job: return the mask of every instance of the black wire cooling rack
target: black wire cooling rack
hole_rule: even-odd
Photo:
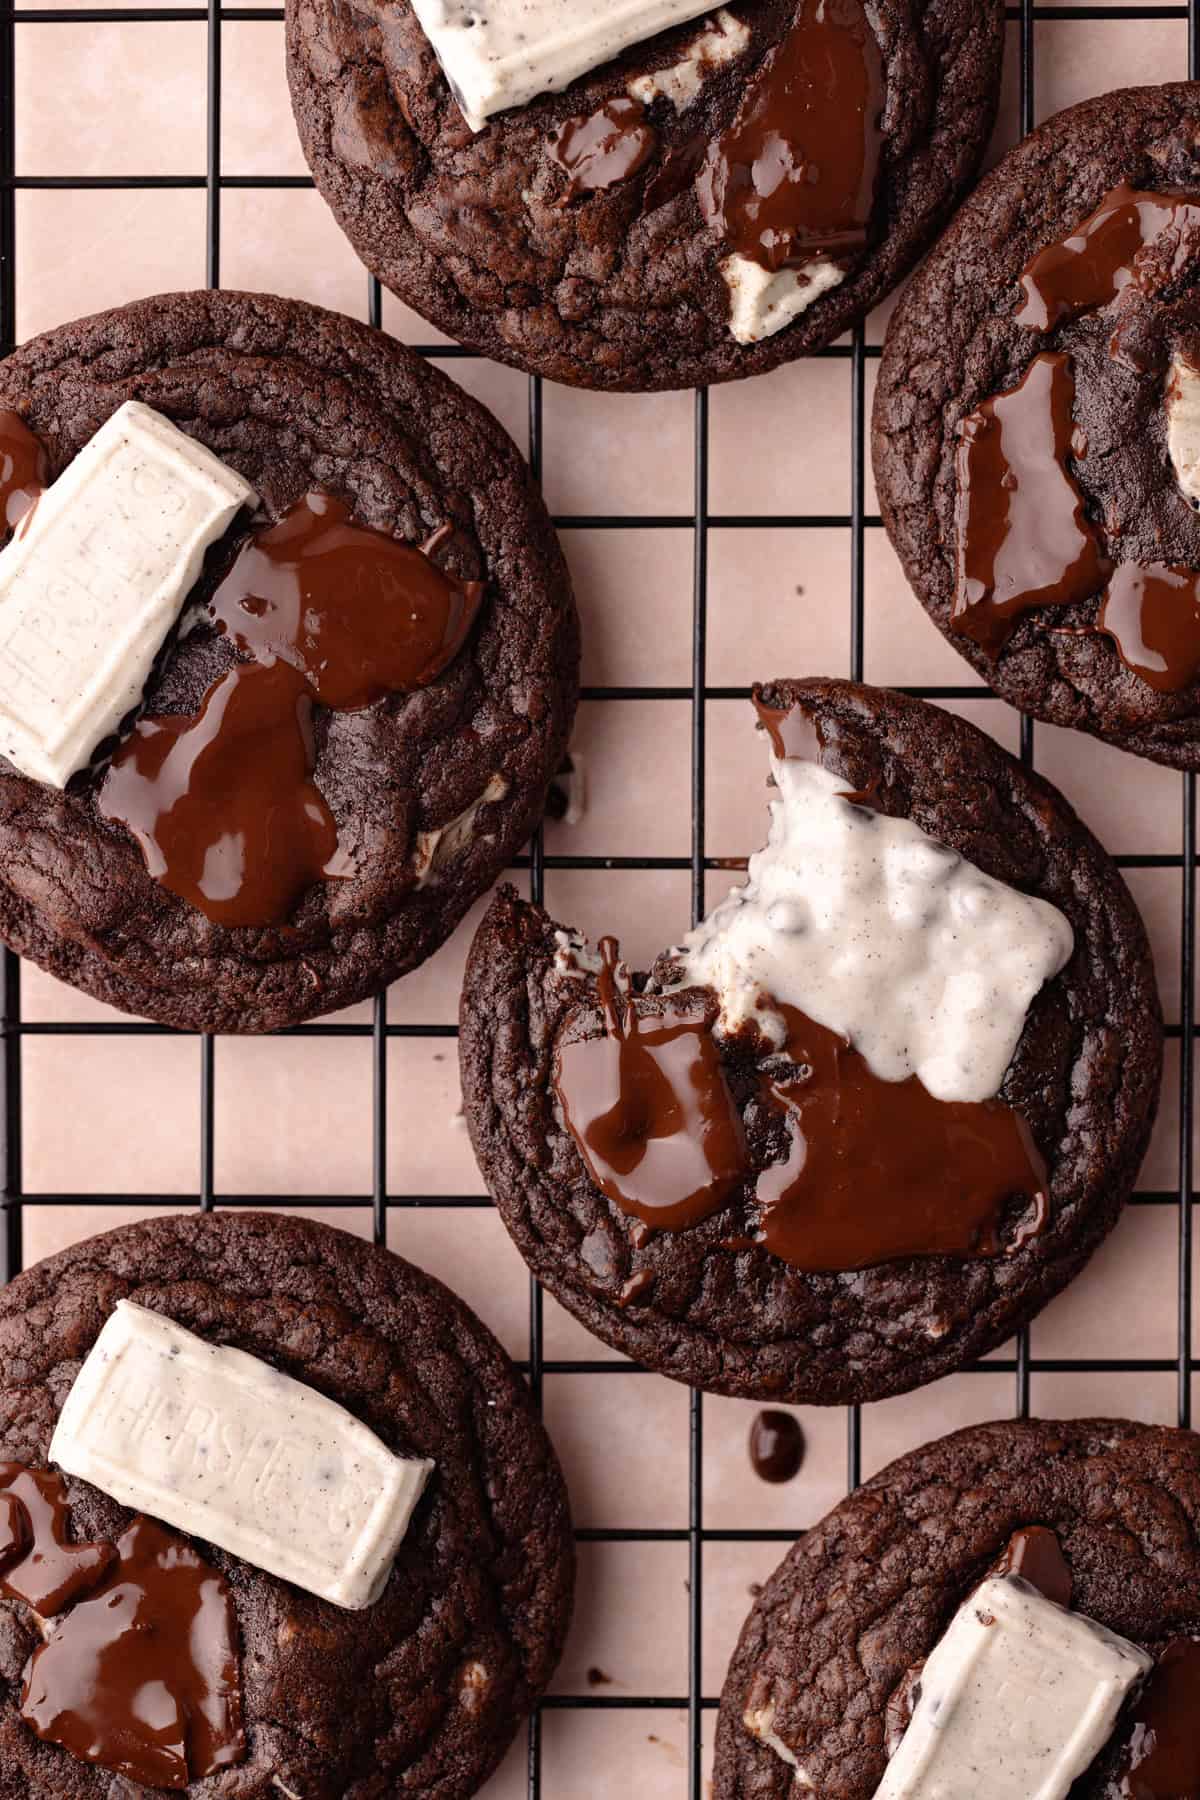
[[[12,349],[16,316],[16,194],[37,189],[202,189],[206,195],[206,281],[220,285],[221,196],[230,189],[311,188],[308,177],[234,177],[221,172],[222,24],[283,20],[279,7],[187,6],[30,8],[0,0],[0,350]],[[28,175],[16,169],[14,122],[19,28],[23,24],[178,22],[207,23],[207,167],[203,176]],[[849,514],[843,515],[718,515],[708,510],[709,410],[706,390],[694,395],[694,500],[691,514],[559,517],[558,526],[594,529],[673,528],[690,531],[693,539],[692,681],[686,686],[584,688],[584,700],[688,700],[691,704],[691,851],[688,857],[546,855],[540,832],[516,865],[526,871],[531,898],[542,901],[545,870],[689,870],[694,918],[705,911],[705,871],[725,865],[705,853],[706,701],[748,698],[748,689],[709,685],[707,674],[708,529],[839,527],[850,533],[850,676],[863,678],[865,533],[882,525],[865,507],[867,361],[878,356],[859,325],[850,341],[819,353],[850,364],[852,424]],[[1181,884],[1181,966],[1178,1023],[1167,1030],[1179,1043],[1178,1182],[1173,1191],[1138,1193],[1134,1204],[1178,1209],[1178,1333],[1176,1358],[1033,1358],[1024,1331],[1011,1357],[991,1358],[976,1369],[1012,1374],[1014,1416],[1028,1415],[1031,1373],[1176,1373],[1178,1423],[1191,1421],[1191,1343],[1196,906],[1196,777],[1180,776],[1181,836],[1178,854],[1115,856],[1121,868],[1176,870]],[[201,1208],[277,1205],[277,1196],[218,1193],[214,1187],[214,1038],[199,1038],[200,1151],[196,1192],[187,1194],[26,1193],[23,1180],[22,1047],[29,1036],[166,1036],[166,1029],[137,1021],[35,1022],[22,1019],[21,963],[5,951],[0,996],[4,1100],[0,1141],[0,1278],[6,1281],[22,1268],[24,1206],[159,1206],[177,1211],[191,1200]],[[691,1393],[688,1525],[675,1529],[580,1529],[580,1542],[677,1542],[688,1544],[687,1693],[651,1695],[554,1695],[544,1700],[528,1725],[528,1795],[535,1800],[550,1794],[542,1770],[541,1716],[547,1709],[687,1712],[687,1798],[704,1800],[702,1723],[718,1700],[703,1693],[701,1672],[704,1619],[703,1554],[706,1543],[791,1543],[793,1531],[703,1526],[703,1396]],[[487,1208],[491,1201],[477,1195],[392,1194],[387,1183],[387,1062],[391,1039],[454,1038],[455,1026],[390,1023],[380,995],[371,1024],[315,1022],[285,1036],[370,1038],[373,1052],[372,1193],[319,1198],[321,1208],[372,1208],[375,1241],[386,1243],[388,1212],[420,1207]],[[1035,26],[1044,21],[1065,21],[1081,32],[1093,21],[1187,21],[1187,67],[1178,74],[1200,79],[1200,0],[1171,5],[1039,5],[1021,0],[1008,11],[1019,38],[1020,125],[1025,133],[1035,124]],[[545,1374],[642,1374],[637,1365],[613,1359],[554,1361],[544,1355],[542,1292],[530,1278],[527,1363],[522,1363],[539,1406]],[[542,383],[529,380],[529,461],[540,478],[542,446]],[[846,1411],[847,1487],[859,1484],[862,1459],[860,1410]],[[933,700],[995,698],[977,686],[906,688]],[[449,361],[471,355],[456,345],[418,346],[422,354]],[[368,318],[379,327],[383,301],[377,280],[368,280]],[[1021,717],[1021,759],[1034,761],[1034,723]]]

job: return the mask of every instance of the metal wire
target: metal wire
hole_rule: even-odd
[[[203,189],[205,193],[205,267],[209,286],[221,282],[221,197],[227,190],[309,188],[307,177],[237,177],[221,169],[222,24],[283,19],[278,7],[188,6],[30,8],[0,0],[0,350],[10,350],[16,334],[16,209],[18,193],[55,189]],[[22,24],[135,23],[194,21],[207,24],[206,169],[200,176],[112,177],[94,173],[48,177],[16,169],[14,127],[19,29]],[[819,353],[849,363],[851,419],[850,510],[846,514],[730,515],[709,513],[709,406],[704,390],[694,396],[694,507],[684,514],[559,515],[559,528],[688,530],[693,540],[692,680],[689,686],[585,687],[587,701],[688,701],[691,709],[691,849],[685,857],[546,855],[539,835],[516,865],[528,871],[530,897],[541,902],[547,870],[688,870],[694,918],[704,911],[706,874],[720,864],[707,854],[705,838],[706,702],[748,697],[748,688],[709,684],[707,664],[708,544],[711,529],[834,528],[850,533],[850,675],[864,675],[866,533],[880,529],[880,518],[865,509],[867,371],[880,354],[858,327],[850,341]],[[1040,1358],[1031,1356],[1027,1331],[1020,1334],[1012,1354],[995,1357],[967,1372],[1013,1375],[1015,1415],[1028,1415],[1033,1373],[1169,1374],[1177,1376],[1179,1423],[1190,1423],[1193,1359],[1191,1326],[1196,915],[1196,782],[1182,776],[1180,852],[1116,856],[1123,869],[1176,871],[1181,883],[1181,977],[1178,1024],[1167,1031],[1179,1045],[1178,1181],[1175,1189],[1135,1195],[1136,1207],[1176,1207],[1178,1218],[1178,1338],[1175,1358]],[[22,1268],[22,1225],[25,1206],[253,1207],[272,1204],[270,1197],[215,1191],[216,1097],[214,1040],[199,1035],[200,1154],[195,1194],[25,1193],[23,1168],[22,1043],[27,1037],[118,1037],[167,1036],[163,1028],[133,1020],[83,1024],[24,1020],[19,960],[5,951],[0,978],[3,1107],[0,1122],[0,1280]],[[688,1555],[687,1692],[641,1696],[565,1695],[546,1698],[529,1723],[527,1769],[530,1800],[543,1796],[541,1715],[564,1710],[682,1712],[687,1716],[687,1800],[703,1800],[703,1720],[718,1700],[702,1691],[703,1561],[708,1544],[788,1544],[794,1533],[773,1529],[718,1529],[704,1524],[702,1396],[690,1400],[687,1527],[578,1530],[580,1544],[686,1543]],[[280,1035],[372,1040],[372,1192],[321,1197],[309,1203],[323,1210],[371,1207],[375,1242],[387,1242],[389,1217],[426,1206],[469,1211],[491,1206],[483,1195],[392,1194],[387,1177],[388,1052],[392,1039],[453,1039],[456,1026],[393,1023],[381,995],[369,1023],[317,1022]],[[1043,22],[1187,20],[1189,75],[1200,78],[1200,0],[1170,5],[1041,6],[1018,0],[1007,11],[1018,38],[1021,130],[1034,125],[1037,31]],[[645,1375],[638,1365],[608,1359],[546,1358],[541,1288],[530,1278],[528,1357],[522,1365],[539,1408],[546,1375]],[[540,479],[543,447],[541,382],[532,377],[529,384],[529,457],[535,477]],[[863,1472],[861,1411],[847,1408],[847,1487],[857,1486]],[[904,689],[933,700],[994,699],[988,690],[967,684]],[[428,357],[449,362],[471,356],[457,345],[417,346]],[[381,286],[369,280],[366,313],[373,326],[382,324]],[[1033,721],[1022,719],[1021,755],[1029,765],[1035,756]]]

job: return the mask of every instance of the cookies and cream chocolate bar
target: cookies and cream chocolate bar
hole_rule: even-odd
[[[987,1800],[1064,1800],[1075,1780],[1090,1766],[1111,1735],[1124,1700],[1149,1672],[1153,1660],[1138,1647],[1091,1620],[1056,1605],[1019,1577],[989,1577],[967,1597],[926,1662],[920,1678],[920,1696],[907,1730],[876,1792],[875,1800],[960,1800],[965,1794],[987,1795]]]
[[[682,984],[712,987],[721,1001],[723,1027],[732,1031],[752,1021],[781,1043],[787,1036],[778,1007],[790,1006],[852,1042],[875,1074],[892,1083],[916,1074],[930,1094],[944,1101],[985,1101],[999,1092],[1037,993],[1066,965],[1073,951],[1073,927],[1058,908],[992,877],[932,837],[910,818],[893,818],[852,802],[843,780],[803,754],[781,754],[782,739],[771,759],[775,787],[768,845],[749,859],[749,878],[682,941]]]
[[[631,45],[710,11],[710,5],[693,0],[612,0],[598,7],[589,0],[413,0],[413,10],[435,51],[469,126],[480,131],[493,113],[525,104],[541,93],[561,90],[590,69],[610,60]]]
[[[118,409],[40,497],[0,556],[0,750],[24,775],[61,789],[88,762],[96,747],[138,703],[156,657],[200,571],[206,550],[256,496],[250,485],[203,446],[146,405],[129,401]]]
[[[397,1457],[362,1422],[316,1390],[239,1350],[211,1345],[170,1320],[123,1300],[106,1323],[66,1400],[51,1444],[50,1459],[68,1473],[85,1479],[126,1506],[144,1511],[346,1609],[362,1609],[378,1599],[434,1463]]]

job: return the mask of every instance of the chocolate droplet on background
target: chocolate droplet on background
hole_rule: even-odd
[[[784,1411],[768,1409],[758,1412],[751,1425],[749,1443],[750,1458],[755,1473],[763,1480],[772,1484],[781,1484],[794,1478],[802,1464],[806,1447],[803,1431],[793,1414]]]

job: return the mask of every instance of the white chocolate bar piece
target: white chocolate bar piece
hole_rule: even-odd
[[[522,106],[543,92],[560,91],[585,72],[611,60],[631,45],[711,10],[710,0],[584,0],[413,0],[414,11],[440,62],[468,124],[476,131],[483,129],[489,116],[506,108]]]
[[[801,269],[782,269],[772,274],[750,259],[734,253],[723,260],[720,267],[730,294],[729,330],[737,343],[749,345],[770,337],[800,316],[818,299],[845,280],[845,271],[830,259],[816,258]]]
[[[50,1448],[51,1461],[114,1498],[346,1609],[361,1610],[378,1599],[434,1463],[395,1456],[364,1423],[320,1393],[245,1352],[213,1345],[153,1311],[122,1300],[108,1319],[66,1399]]]
[[[247,482],[159,413],[137,402],[127,402],[116,411],[40,498],[0,557],[0,751],[25,775],[58,788],[87,763],[96,747],[138,703],[156,656],[200,571],[206,549],[257,496]]]
[[[926,1662],[920,1678],[920,1697],[906,1732],[876,1792],[875,1800],[1062,1800],[1074,1781],[1088,1768],[1111,1735],[1125,1697],[1150,1669],[1153,1660],[1136,1646],[1085,1617],[1055,1605],[1021,1579],[1007,1576],[986,1579],[964,1602]]]
[[[647,107],[661,96],[679,110],[685,110],[699,96],[708,73],[739,56],[751,41],[749,28],[723,7],[715,16],[710,26],[697,34],[684,48],[679,61],[672,66],[632,78],[627,84],[627,93]]]

